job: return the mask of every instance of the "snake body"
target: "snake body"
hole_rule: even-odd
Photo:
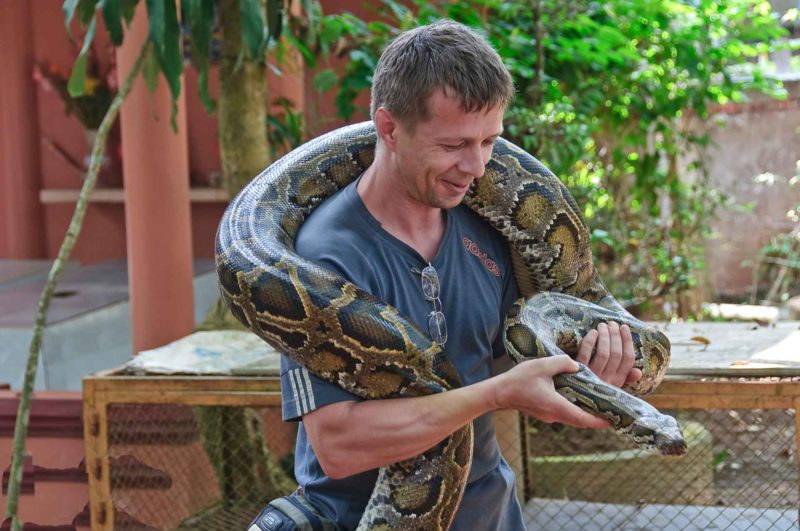
[[[267,342],[316,375],[364,399],[422,396],[460,387],[459,377],[440,347],[392,306],[294,253],[294,239],[303,221],[320,203],[360,175],[373,161],[376,137],[371,121],[338,129],[309,142],[274,163],[248,185],[229,205],[217,232],[216,259],[222,297],[236,317]],[[641,394],[652,390],[663,376],[669,361],[669,343],[663,335],[630,316],[606,291],[592,264],[588,232],[576,204],[561,182],[533,157],[504,139],[497,139],[484,176],[476,181],[463,202],[497,229],[510,243],[515,276],[522,295],[530,299],[518,301],[509,313],[505,327],[505,344],[515,360],[575,352],[583,336],[602,320],[630,324],[636,346],[636,366],[643,370],[642,380],[627,390]],[[464,489],[472,457],[472,426],[468,424],[416,458],[383,467],[358,529],[446,529],[450,525]],[[643,446],[671,456],[685,453],[685,444],[676,421],[626,392],[604,383],[583,366],[579,372],[554,379],[558,391],[582,408],[610,420],[617,431]]]

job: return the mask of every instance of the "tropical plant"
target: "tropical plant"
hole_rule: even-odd
[[[96,52],[90,47],[87,57],[83,88],[80,95],[75,97],[71,94],[68,88],[69,79],[71,74],[65,75],[55,64],[49,63],[35,65],[33,73],[34,80],[45,90],[55,92],[63,102],[68,115],[74,115],[87,130],[97,130],[105,115],[117,91],[117,73],[113,60],[111,66],[105,69],[101,68],[97,59]]]
[[[372,71],[382,46],[402,30],[446,16],[476,28],[491,40],[514,78],[518,95],[506,113],[505,136],[540,158],[560,176],[576,196],[593,231],[593,242],[601,271],[612,290],[631,305],[669,298],[681,301],[681,294],[697,285],[697,272],[703,268],[703,243],[716,210],[726,199],[710,185],[703,163],[708,139],[692,127],[693,118],[706,119],[714,105],[746,101],[753,91],[784,98],[782,83],[767,76],[760,60],[786,35],[766,0],[625,0],[556,2],[540,0],[478,0],[468,3],[413,1],[412,6],[393,0],[385,0],[376,21],[367,22],[348,13],[323,18],[320,33],[320,49],[348,57],[344,73],[324,70],[328,86],[336,87],[339,113],[346,118],[356,112],[355,97],[370,85]]]

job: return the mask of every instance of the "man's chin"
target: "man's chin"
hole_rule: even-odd
[[[454,196],[442,197],[436,198],[435,204],[436,208],[449,209],[456,207],[463,201],[465,194],[458,196]]]

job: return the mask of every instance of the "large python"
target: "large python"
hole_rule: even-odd
[[[320,203],[360,175],[373,161],[376,137],[371,121],[339,129],[309,142],[274,163],[247,186],[229,205],[217,232],[216,259],[222,296],[236,317],[271,345],[320,377],[366,399],[421,396],[459,387],[459,377],[439,346],[390,305],[292,252],[294,239],[301,224]],[[636,366],[644,372],[641,381],[627,389],[640,394],[651,391],[663,377],[669,361],[669,343],[665,336],[632,317],[609,295],[593,267],[588,232],[576,204],[562,183],[533,157],[504,139],[497,139],[484,176],[476,180],[463,202],[495,227],[510,243],[516,280],[524,299],[514,305],[504,326],[507,350],[516,360],[565,353],[575,354],[583,336],[600,322],[611,320],[631,326],[636,347]],[[461,498],[471,462],[472,429],[468,424],[417,458],[383,467],[358,529],[448,529]],[[676,421],[636,397],[604,383],[583,365],[578,373],[555,377],[556,390],[585,410],[610,420],[618,432],[633,439],[639,445],[669,455],[680,455],[687,449]]]

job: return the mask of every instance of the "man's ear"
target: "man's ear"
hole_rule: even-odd
[[[382,107],[380,107],[375,112],[373,120],[376,128],[377,134],[381,142],[391,151],[393,151],[395,146],[397,137],[399,124],[389,111]]]

